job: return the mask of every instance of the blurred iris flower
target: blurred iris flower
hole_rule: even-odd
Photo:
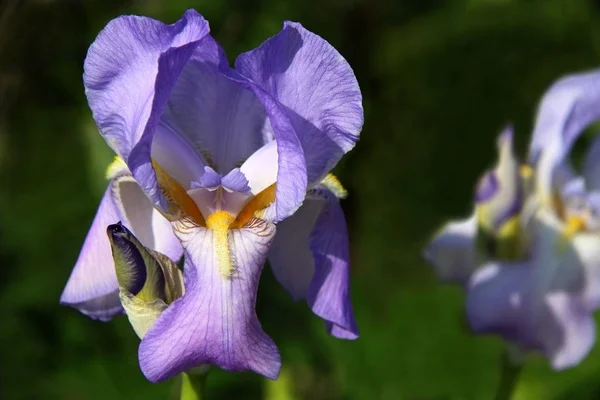
[[[511,129],[504,130],[499,139],[499,160],[497,166],[482,177],[476,189],[474,214],[466,220],[447,223],[426,248],[425,255],[443,280],[460,284],[467,291],[466,308],[468,321],[475,332],[497,334],[522,350],[537,350],[543,353],[557,371],[578,364],[590,350],[595,340],[595,326],[592,313],[600,304],[600,137],[596,137],[589,148],[583,164],[582,174],[578,175],[568,159],[573,144],[585,128],[600,117],[600,71],[564,77],[552,85],[541,101],[529,151],[529,163],[522,166],[513,154]]]
[[[171,26],[146,17],[122,16],[110,22],[91,45],[84,66],[84,83],[90,107],[101,134],[119,157],[108,170],[109,185],[60,301],[104,321],[125,310],[142,340],[139,350],[140,367],[150,381],[159,381],[201,364],[213,364],[231,371],[251,370],[274,379],[280,370],[280,357],[274,342],[265,334],[256,316],[255,303],[260,275],[267,256],[277,279],[297,299],[305,299],[315,314],[324,319],[328,331],[336,337],[352,339],[358,336],[349,296],[348,236],[339,200],[346,192],[329,172],[355,144],[363,124],[362,98],[354,73],[346,61],[329,43],[296,23],[286,22],[281,32],[265,41],[258,48],[238,56],[233,70],[219,45],[210,35],[207,20],[191,9]],[[177,274],[168,260],[178,261],[184,254],[184,288],[179,288]],[[149,303],[153,304],[141,318],[140,313]]]

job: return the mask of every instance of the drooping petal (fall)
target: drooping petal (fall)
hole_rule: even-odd
[[[343,211],[337,198],[327,190],[322,190],[327,201],[315,225],[310,237],[310,247],[314,256],[315,270],[314,275],[308,290],[307,301],[314,313],[324,319],[329,333],[336,337],[344,339],[358,339],[358,330],[355,320],[350,295],[350,285],[349,248],[348,233]]]
[[[314,229],[316,222],[326,203],[325,199],[317,197],[309,197],[294,215],[277,224],[277,232],[269,252],[269,262],[277,280],[291,295],[294,300],[306,299],[308,293],[308,289],[313,278],[315,270],[315,264],[314,255],[310,247],[310,236]]]
[[[328,190],[319,186],[312,195],[309,195],[302,206],[294,215],[279,223],[277,233],[269,254],[269,261],[277,279],[290,293],[295,300],[305,298],[314,313],[325,320],[327,329],[334,336],[347,339],[356,339],[358,334],[349,293],[349,260],[348,237],[345,220],[338,199]]]
[[[580,362],[587,354],[593,345],[595,338],[595,325],[592,316],[579,297],[572,294],[565,287],[541,287],[537,281],[541,278],[539,268],[528,263],[490,264],[480,269],[473,275],[467,297],[467,315],[474,332],[499,334],[505,339],[516,343],[526,349],[536,349],[542,351],[550,361],[553,367],[558,370],[570,367]],[[559,285],[563,283],[554,281]]]
[[[256,49],[240,55],[236,60],[235,66],[237,71],[254,82],[264,91],[282,105],[283,111],[291,122],[300,139],[306,160],[309,183],[318,182],[334,167],[341,157],[356,144],[363,122],[362,96],[355,75],[347,62],[332,45],[317,35],[307,30],[298,23],[285,22],[283,30],[267,40]]]
[[[278,376],[280,365],[280,356],[274,343],[262,329],[255,312],[255,303],[259,279],[269,246],[275,234],[275,226],[265,221],[254,219],[241,229],[230,230],[224,238],[221,233],[202,227],[180,225],[178,231],[186,252],[186,263],[184,270],[186,294],[167,308],[142,340],[139,351],[141,369],[150,381],[160,381],[201,364],[212,364],[231,371],[242,371],[251,370],[273,379]]]
[[[74,268],[60,299],[61,303],[74,307],[93,318],[107,320],[122,312],[122,308],[118,298],[118,286],[109,242],[106,233],[106,227],[119,221],[120,219],[119,211],[112,198],[112,191],[110,186],[104,194],[93,222]]]

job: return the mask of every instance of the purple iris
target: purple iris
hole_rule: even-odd
[[[501,135],[499,163],[493,171],[485,175],[477,189],[474,215],[466,220],[448,223],[427,247],[425,255],[445,280],[461,284],[467,292],[467,315],[474,332],[497,334],[520,349],[541,351],[557,370],[578,364],[587,355],[595,340],[595,326],[592,314],[600,305],[600,137],[595,138],[584,161],[581,174],[577,174],[567,158],[574,142],[586,127],[600,118],[600,70],[561,78],[550,88],[541,101],[529,151],[529,165],[521,165],[512,152],[512,134]]]
[[[353,339],[358,336],[349,296],[348,236],[339,198],[343,191],[329,171],[355,145],[363,123],[362,97],[355,77],[346,60],[327,42],[296,23],[286,22],[282,31],[253,50],[239,56],[232,70],[222,49],[209,33],[208,22],[192,9],[171,26],[146,17],[122,16],[110,22],[91,45],[84,66],[84,82],[88,101],[102,136],[119,157],[108,172],[111,181],[60,301],[94,318],[106,320],[123,311],[106,227],[121,221],[146,249],[163,254],[176,261],[184,256],[185,295],[167,306],[143,337],[139,350],[140,367],[150,381],[159,381],[201,364],[213,364],[231,371],[251,370],[270,378],[278,377],[281,356],[271,338],[263,331],[255,313],[255,303],[261,269],[268,257],[278,280],[297,299],[305,299],[313,312],[325,320],[327,330],[336,337]]]

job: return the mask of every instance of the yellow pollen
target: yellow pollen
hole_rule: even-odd
[[[567,219],[564,230],[563,228],[562,235],[564,239],[570,239],[578,233],[587,229],[586,224],[584,219],[579,216],[572,216]]]
[[[151,161],[155,171],[159,186],[164,195],[175,210],[170,210],[175,214],[178,219],[186,217],[190,217],[194,222],[200,226],[206,226],[204,219],[193,199],[188,195],[186,191],[178,182],[162,169],[162,168],[156,161]]]
[[[341,183],[337,177],[330,173],[324,177],[320,183],[328,189],[338,198],[342,199],[347,197],[348,193]]]
[[[205,226],[213,231],[213,246],[217,263],[217,269],[222,276],[226,278],[231,278],[233,274],[235,266],[230,253],[229,240],[229,229],[235,218],[230,213],[223,211],[216,211],[207,218]]]

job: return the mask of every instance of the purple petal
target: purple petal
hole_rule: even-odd
[[[208,23],[193,10],[188,10],[177,23],[170,25],[145,17],[131,16],[122,16],[111,21],[100,33],[89,49],[84,65],[84,83],[89,104],[102,135],[117,154],[127,161],[130,152],[138,142],[147,126],[156,105],[165,94],[164,76],[157,76],[159,66],[158,59],[170,49],[177,48],[198,40],[208,34]],[[174,59],[175,54],[179,54],[178,49],[169,57],[172,62],[183,61]]]
[[[353,313],[349,290],[349,253],[348,234],[344,215],[338,199],[329,191],[324,190],[327,200],[325,207],[320,215],[310,236],[310,247],[314,256],[315,272],[308,290],[307,301],[314,313],[326,321],[329,333],[339,338],[346,339],[358,339],[358,331]]]
[[[270,128],[264,108],[254,94],[226,77],[219,70],[220,63],[228,64],[224,52],[214,39],[207,37],[198,47],[183,70],[171,94],[168,105],[172,117],[181,129],[181,132],[200,148],[211,161],[214,168],[219,174],[224,175],[242,162],[265,143],[265,137],[269,135]]]
[[[539,189],[547,197],[551,196],[552,188],[552,176],[557,166],[562,163],[577,138],[587,126],[600,117],[600,71],[594,71],[565,77],[555,82],[545,94],[540,104],[530,147],[530,159],[532,165],[537,165],[536,169]]]
[[[151,202],[131,176],[123,176],[113,180],[111,185],[114,202],[118,210],[119,218],[126,227],[130,229],[140,242],[146,247],[164,254],[168,257],[176,262],[182,257],[183,249],[179,240],[174,233],[170,222],[157,210],[153,206]],[[106,225],[104,229],[106,237]]]
[[[456,283],[462,285],[467,282],[475,268],[475,239],[477,231],[477,224],[475,214],[468,219],[456,222],[451,222],[445,225],[442,229],[434,238],[427,247],[424,252],[425,259],[431,263],[442,281]]]
[[[193,182],[191,187],[194,189],[199,188],[205,188],[214,189],[221,185],[222,176],[209,166],[205,166],[203,175],[200,178],[197,183]]]
[[[502,335],[505,339],[516,342],[530,348],[540,348],[539,339],[529,330],[530,326],[528,319],[530,315],[528,308],[531,299],[533,287],[532,277],[534,269],[530,264],[488,264],[475,271],[470,280],[467,295],[467,315],[472,329],[478,333],[494,333]]]
[[[139,349],[140,365],[147,378],[152,381],[160,381],[201,364],[213,364],[230,371],[242,371],[251,370],[272,379],[277,377],[280,367],[280,356],[274,343],[263,331],[255,313],[255,303],[259,279],[269,246],[275,233],[274,225],[264,221],[255,220],[242,229],[229,231],[229,246],[235,269],[232,276],[224,276],[218,269],[218,259],[214,244],[216,237],[212,230],[200,227],[184,227],[178,231],[186,248],[187,263],[184,269],[186,293],[182,298],[174,302],[159,318],[143,339]]]
[[[121,220],[118,211],[113,201],[110,186],[106,191],[102,199],[98,210],[74,268],[60,299],[61,304],[65,304],[76,308],[85,314],[95,319],[107,320],[123,311],[118,298],[118,285],[110,245],[106,233],[106,227]]]
[[[305,29],[298,23],[286,22],[282,31],[269,39],[256,49],[240,55],[236,61],[236,70],[255,83],[282,105],[283,111],[290,120],[300,139],[306,160],[309,182],[317,182],[334,167],[341,157],[355,145],[363,124],[362,96],[354,73],[344,58],[327,41]]]
[[[246,194],[250,194],[250,189],[248,180],[245,176],[240,170],[240,168],[236,168],[232,170],[226,175],[222,179],[221,184],[227,189],[231,191]]]

